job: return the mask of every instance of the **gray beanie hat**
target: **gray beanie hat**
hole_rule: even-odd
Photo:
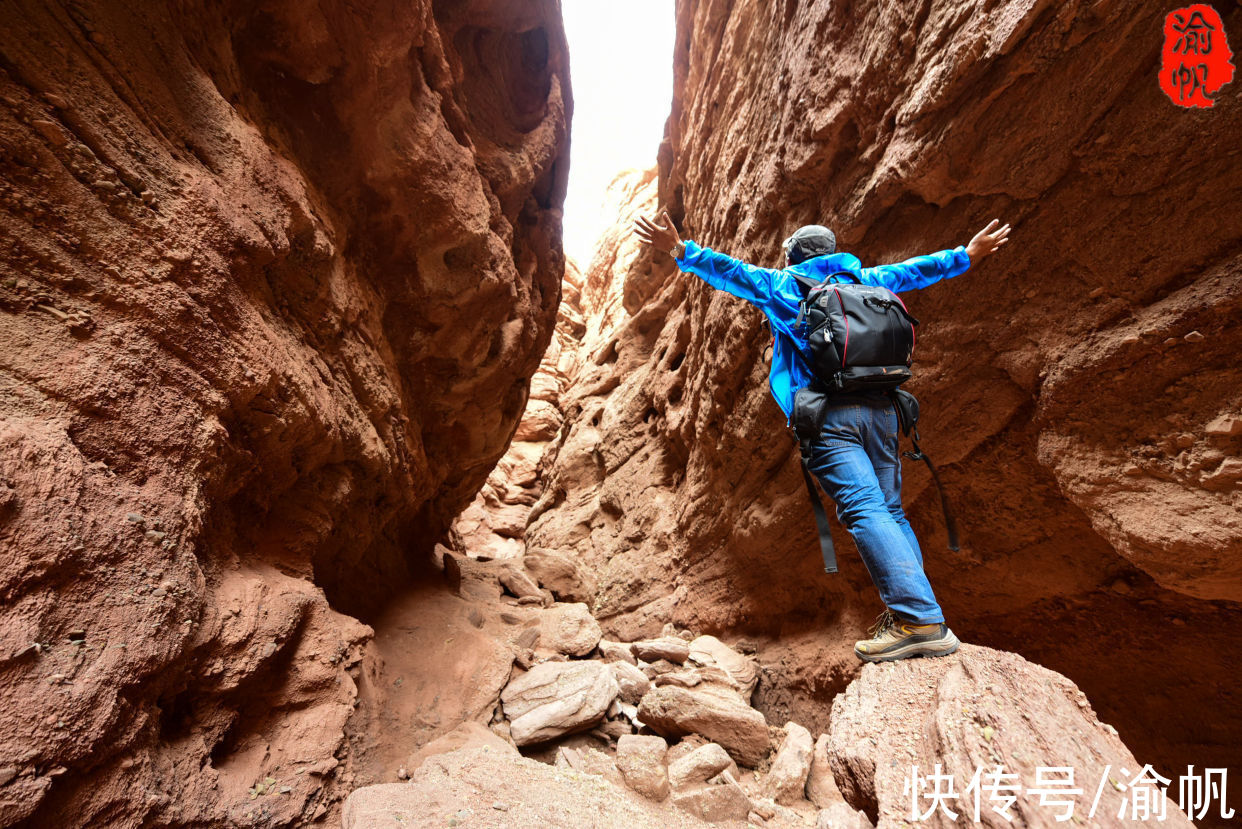
[[[791,264],[797,264],[816,256],[835,253],[836,247],[836,241],[834,233],[826,227],[818,225],[808,225],[800,228],[784,241],[783,246]]]

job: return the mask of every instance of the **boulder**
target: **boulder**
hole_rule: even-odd
[[[648,677],[654,680],[658,676],[673,671],[677,669],[677,664],[664,659],[658,659],[654,662],[641,662],[637,665]]]
[[[638,661],[631,650],[629,643],[623,643],[601,639],[597,646],[604,661],[608,662],[623,661],[636,666]]]
[[[805,790],[806,798],[820,809],[827,809],[838,803],[843,802],[843,798],[835,782],[829,760],[829,738],[827,734],[821,734],[817,740],[813,749],[810,769],[807,778]]]
[[[668,746],[663,737],[631,735],[620,736],[617,744],[615,762],[626,784],[637,792],[650,799],[657,801],[664,800],[668,795],[670,787],[664,761]]]
[[[746,820],[754,806],[750,798],[737,782],[727,773],[724,782],[714,785],[705,785],[673,793],[674,805],[707,822],[719,822],[731,820]]]
[[[820,810],[817,815],[816,829],[875,829],[874,825],[863,811],[854,809],[842,800]]]
[[[832,773],[846,800],[853,804],[875,804],[881,826],[909,820],[908,784],[913,770],[925,778],[939,763],[942,774],[950,775],[959,794],[966,788],[977,768],[1003,766],[1006,773],[1018,774],[1022,781],[1035,781],[1038,766],[1073,767],[1076,785],[1090,793],[1078,799],[1080,817],[1107,770],[1126,790],[1105,784],[1091,826],[1118,828],[1135,824],[1116,818],[1134,775],[1142,768],[1112,728],[1098,721],[1085,695],[1067,678],[1011,653],[963,643],[956,654],[941,658],[862,666],[860,674],[832,703],[828,751]],[[1012,810],[1029,827],[1065,826],[1055,820],[1059,808],[1024,808],[1021,798]],[[1168,803],[1163,827],[1187,827],[1192,825],[1174,803]],[[969,807],[964,796],[950,804],[956,812]]]
[[[543,548],[527,549],[523,560],[526,568],[542,586],[548,589],[559,601],[582,602],[589,601],[593,598],[595,590],[595,581],[587,576],[571,557]]]
[[[651,686],[651,682],[639,668],[626,662],[618,662],[607,663],[620,689],[620,698],[625,702],[637,705]]]
[[[670,762],[668,768],[669,781],[674,790],[679,790],[705,783],[712,778],[727,770],[737,777],[737,767],[725,749],[716,743],[708,743],[694,749],[684,756]]]
[[[460,724],[451,731],[433,740],[414,753],[406,763],[406,768],[412,772],[416,770],[430,757],[464,748],[471,748],[481,746],[488,746],[490,750],[501,752],[518,753],[513,744],[497,734],[488,727],[478,722],[469,721]]]
[[[601,630],[599,625],[591,614],[586,604],[580,603],[554,605],[540,615],[539,627],[540,633],[539,648],[571,656],[584,656],[590,653],[600,641]]]
[[[635,642],[630,646],[633,653],[641,660],[648,662],[655,662],[662,659],[679,665],[685,663],[689,657],[690,647],[684,639],[673,636],[666,636],[655,639]]]
[[[682,688],[675,685],[653,688],[643,697],[639,707],[639,720],[658,733],[668,736],[699,734],[723,746],[739,764],[752,768],[767,755],[769,748],[769,736],[766,721],[761,713],[738,700],[704,690]]]
[[[714,636],[704,635],[690,641],[689,661],[704,666],[714,666],[724,673],[745,701],[749,703],[759,676],[758,666],[753,660],[726,645]]]
[[[666,759],[667,764],[671,767],[674,763],[683,758],[702,746],[707,745],[710,741],[697,734],[691,734],[685,736],[671,746]]]
[[[773,761],[765,782],[766,792],[777,802],[787,805],[803,799],[811,763],[813,750],[812,738],[809,731],[797,723],[790,722],[785,725],[785,737]]]
[[[655,686],[674,685],[682,687],[695,687],[703,684],[703,677],[699,670],[691,668],[682,668],[658,675],[651,680]]]
[[[498,580],[508,592],[519,599],[528,598],[538,598],[543,599],[544,595],[536,581],[519,565],[512,562],[495,562],[495,568]]]
[[[601,721],[619,690],[607,665],[599,661],[543,662],[509,683],[500,693],[505,714],[510,721],[511,735],[518,747],[541,742],[566,734],[587,729]]]

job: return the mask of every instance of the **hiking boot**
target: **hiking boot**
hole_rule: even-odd
[[[902,620],[886,608],[868,632],[870,639],[857,641],[853,650],[860,659],[869,662],[889,661],[918,656],[941,656],[955,652],[960,644],[958,639],[944,623],[920,625]]]

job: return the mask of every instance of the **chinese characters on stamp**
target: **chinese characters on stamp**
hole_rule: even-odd
[[[1185,107],[1212,108],[1215,104],[1214,94],[1233,79],[1235,69],[1221,17],[1212,6],[1200,3],[1169,12],[1164,21],[1162,55],[1159,82],[1160,87],[1175,104]]]

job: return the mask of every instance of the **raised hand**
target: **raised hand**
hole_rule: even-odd
[[[1001,227],[998,219],[993,219],[986,227],[975,235],[966,247],[966,251],[972,264],[985,257],[993,252],[1008,241],[1008,235],[1011,228],[1008,223]]]
[[[682,243],[671,218],[666,210],[662,210],[658,218],[664,223],[662,225],[642,216],[635,220],[635,232],[644,243],[651,245],[662,251],[667,252],[671,251],[675,248],[680,250]]]

